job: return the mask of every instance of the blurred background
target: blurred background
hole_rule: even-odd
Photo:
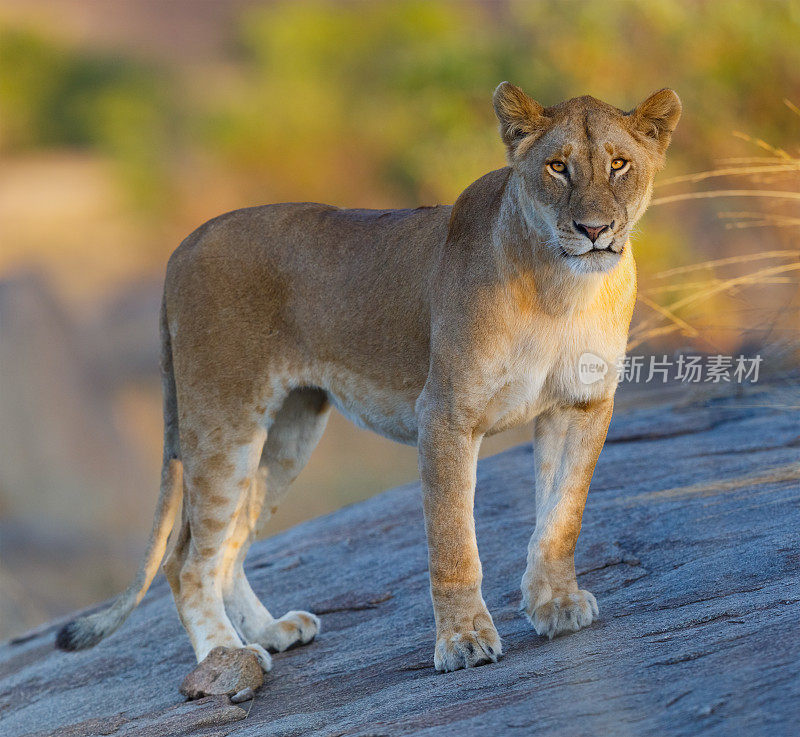
[[[402,207],[451,202],[471,181],[505,163],[489,98],[498,81],[510,79],[546,105],[586,92],[627,110],[660,86],[675,87],[685,110],[650,209],[634,242],[642,289],[630,345],[638,352],[762,353],[766,372],[796,368],[800,312],[800,4],[781,0],[561,2],[248,2],[244,0],[0,0],[0,639],[113,594],[127,584],[145,544],[157,494],[162,440],[157,325],[162,275],[169,253],[200,223],[226,210],[275,201],[310,200],[358,207]],[[357,429],[335,415],[323,441],[268,530],[272,532],[417,477],[415,452]],[[524,429],[487,441],[484,455],[529,439]]]

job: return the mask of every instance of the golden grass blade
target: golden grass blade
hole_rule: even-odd
[[[674,312],[684,307],[709,298],[724,291],[728,291],[736,287],[762,283],[761,279],[792,271],[800,270],[800,262],[771,267],[749,274],[724,280],[704,290],[693,293],[677,300],[664,309]],[[631,334],[638,339],[642,333],[649,329],[654,323],[652,317],[644,320],[632,329]]]
[[[744,222],[726,223],[725,228],[729,230],[734,229],[741,229],[765,227],[779,228],[790,227],[796,227],[800,224],[800,220],[793,222],[779,222],[768,220],[760,222],[752,221]]]
[[[741,211],[725,211],[718,213],[718,217],[723,219],[730,218],[783,218],[792,217],[779,213],[760,211],[749,211],[743,210]]]
[[[668,325],[651,329],[641,335],[635,335],[631,334],[626,348],[626,352],[632,350],[651,338],[676,332],[680,327],[673,323]]]
[[[639,296],[642,302],[666,318],[670,320],[682,329],[684,334],[688,337],[695,337],[699,335],[699,331],[684,320],[676,315],[670,310],[654,301],[644,294]]]
[[[668,284],[647,288],[647,294],[657,294],[671,292],[675,292],[698,289],[704,289],[722,281],[721,279],[716,278],[708,280],[691,282]]]
[[[777,250],[754,254],[710,260],[690,265],[678,267],[660,272],[654,275],[655,278],[664,278],[675,275],[707,268],[764,259],[789,257],[794,258],[800,257],[800,250]]]
[[[653,199],[650,204],[654,206],[688,200],[733,197],[755,197],[777,199],[800,200],[800,192],[768,190],[754,190],[745,189],[743,190],[714,190],[692,193],[685,193],[661,197]]]
[[[800,261],[795,263],[787,264],[762,269],[753,273],[727,279],[703,291],[693,294],[681,299],[670,305],[668,309],[673,311],[692,303],[702,300],[733,287],[760,283],[762,278],[793,271],[800,270]]]
[[[752,137],[745,133],[738,131],[733,131],[733,136],[739,138],[742,140],[752,143],[757,146],[772,153],[777,156],[784,159],[793,159],[785,150],[773,146],[761,139]]]
[[[742,220],[736,227],[746,227],[754,225],[761,225],[765,226],[772,225],[777,227],[800,226],[800,218],[790,216],[777,213],[755,212],[742,211],[740,212],[723,212],[718,214],[719,218],[725,220]]]
[[[800,108],[788,99],[788,98],[784,98],[783,101],[786,106],[794,113],[800,117]]]
[[[782,164],[777,159],[774,164],[767,166],[747,166],[723,168],[674,177],[662,180],[656,186],[656,188],[679,183],[694,183],[716,177],[760,174],[766,173],[800,171],[800,160],[789,164]]]
[[[763,156],[761,157],[726,157],[718,159],[719,165],[738,164],[758,164],[766,162],[771,162],[779,165],[783,160],[775,156]]]
[[[645,294],[664,294],[668,292],[683,292],[689,289],[705,289],[716,284],[719,284],[724,280],[720,279],[710,279],[709,281],[699,282],[686,282],[686,284],[663,284],[658,287],[650,287]],[[777,277],[766,278],[759,282],[759,284],[794,284],[798,281],[788,276],[775,276]]]

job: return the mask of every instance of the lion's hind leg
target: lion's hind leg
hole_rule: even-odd
[[[185,502],[183,523],[175,544],[165,564],[165,572],[172,588],[179,616],[190,637],[198,662],[202,662],[216,648],[235,650],[245,647],[225,610],[223,592],[239,552],[238,521],[250,504],[250,489],[263,445],[265,434],[263,428],[254,425],[246,432],[227,430],[217,427],[211,432],[202,432],[199,426],[187,428],[182,438],[185,468]],[[264,670],[271,669],[270,655],[258,644],[248,644]]]
[[[232,622],[246,643],[262,647],[273,652],[279,652],[297,644],[306,644],[314,638],[319,630],[319,619],[309,612],[291,611],[277,619],[273,617],[252,589],[244,570],[244,560],[253,538],[265,490],[262,483],[254,481],[250,491],[251,503],[241,509],[238,516],[236,530],[230,543],[238,554],[225,579],[223,590],[225,608]]]
[[[273,652],[280,652],[294,646],[310,642],[320,630],[320,620],[311,612],[291,610],[279,618],[274,618],[253,591],[245,574],[243,565],[247,550],[253,538],[260,518],[263,522],[272,515],[288,491],[290,485],[305,465],[323,433],[330,411],[326,393],[319,389],[305,388],[292,391],[284,401],[269,427],[259,466],[250,489],[250,503],[240,510],[234,541],[238,552],[225,593],[225,605],[232,621],[247,642],[257,644]]]

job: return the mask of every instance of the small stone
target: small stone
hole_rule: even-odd
[[[211,695],[239,695],[249,690],[251,694],[263,684],[263,671],[256,655],[252,650],[216,647],[185,678],[180,688],[180,692],[189,699],[196,699]]]
[[[251,687],[247,687],[238,692],[229,698],[232,703],[240,703],[248,701],[253,699],[255,695],[254,691]]]

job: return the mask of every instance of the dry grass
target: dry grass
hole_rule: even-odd
[[[742,295],[747,289],[762,289],[774,285],[796,284],[800,293],[800,248],[791,247],[709,260],[659,272],[642,291],[640,301],[652,312],[636,323],[630,332],[629,351],[652,339],[678,335],[692,339],[702,337],[702,332],[687,313],[722,295]],[[716,169],[670,178],[659,183],[659,190],[677,185],[693,185],[717,178],[758,180],[758,186],[684,191],[655,197],[651,205],[659,207],[695,200],[748,198],[763,201],[762,208],[721,212],[718,217],[728,229],[765,228],[782,229],[784,241],[788,237],[791,246],[800,245],[800,213],[796,210],[800,197],[800,157],[747,134],[736,132],[735,136],[766,152],[768,156],[726,158]],[[788,330],[795,332],[792,341],[797,346],[798,324],[790,319]],[[800,108],[784,99],[787,109],[800,117]],[[764,327],[768,334],[774,326]]]

